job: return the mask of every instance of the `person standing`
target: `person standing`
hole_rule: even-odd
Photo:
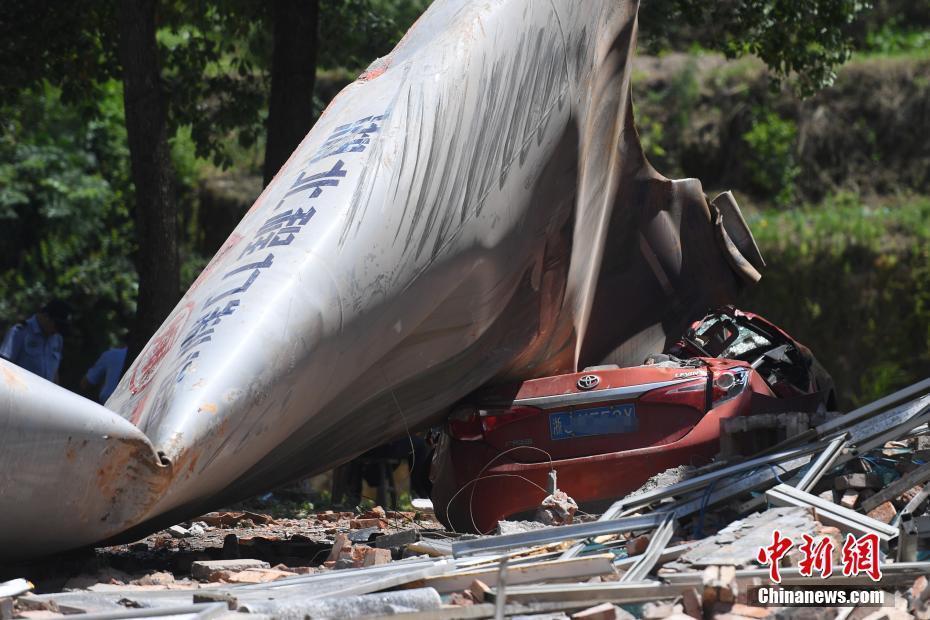
[[[94,364],[87,372],[81,381],[81,388],[86,393],[90,388],[99,386],[98,402],[104,404],[118,384],[123,372],[127,354],[127,347],[124,343],[120,346],[108,349],[102,353]]]
[[[0,357],[13,363],[50,381],[58,383],[58,372],[62,357],[63,347],[62,331],[67,327],[72,308],[64,301],[56,299],[47,303],[41,310],[22,322],[12,326],[7,332],[0,347]]]

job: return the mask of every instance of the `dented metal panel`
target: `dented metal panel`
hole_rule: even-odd
[[[30,392],[0,385],[0,499],[0,553],[34,554],[77,546],[119,534],[126,538],[304,475],[325,470],[412,428],[439,419],[451,404],[487,382],[532,378],[600,362],[637,363],[710,307],[729,302],[763,265],[732,200],[720,208],[708,203],[698,180],[666,180],[646,163],[633,124],[629,90],[637,6],[636,1],[436,0],[395,49],[339,94],[126,373],[104,408],[29,378]],[[88,442],[74,462],[67,461],[69,438]],[[87,521],[75,528],[60,506],[82,511]],[[31,518],[42,515],[48,537],[36,539]]]
[[[167,469],[161,464],[151,443],[139,429],[95,402],[82,398],[34,374],[0,359],[0,524],[0,557],[22,553],[39,554],[95,542],[123,531],[128,523],[138,522],[161,497],[168,482]]]

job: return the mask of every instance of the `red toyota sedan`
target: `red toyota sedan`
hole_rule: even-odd
[[[490,532],[499,520],[533,513],[547,493],[548,472],[555,470],[559,487],[588,511],[595,511],[637,489],[654,474],[682,464],[705,465],[719,450],[720,419],[762,412],[813,411],[834,408],[833,382],[808,349],[764,318],[726,306],[695,322],[676,344],[637,367],[598,366],[580,372],[530,380],[518,385],[490,388],[475,393],[452,412],[432,462],[433,502],[437,515],[450,527],[459,531]]]

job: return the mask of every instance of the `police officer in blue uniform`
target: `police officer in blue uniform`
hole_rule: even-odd
[[[67,325],[71,311],[70,305],[60,300],[52,300],[39,311],[26,320],[11,327],[7,332],[0,347],[0,356],[9,361],[46,379],[58,383],[58,372],[62,356],[63,342],[61,332]]]
[[[86,392],[93,387],[99,387],[97,399],[101,404],[105,403],[117,386],[124,370],[127,353],[127,347],[124,343],[102,353],[95,363],[87,372],[81,381],[81,389]]]

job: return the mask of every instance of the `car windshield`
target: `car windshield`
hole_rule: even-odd
[[[760,333],[742,324],[738,323],[726,315],[713,315],[703,321],[701,325],[695,330],[694,339],[710,356],[751,361],[775,345]]]

